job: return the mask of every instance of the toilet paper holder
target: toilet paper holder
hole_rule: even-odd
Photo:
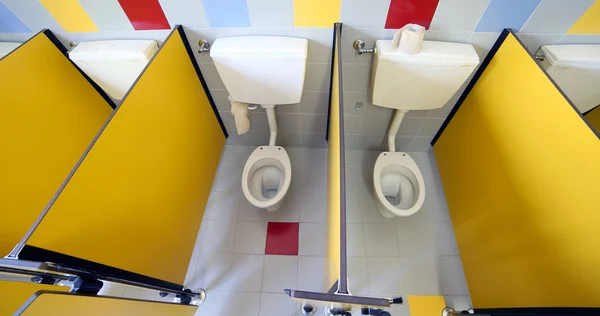
[[[365,43],[363,40],[358,39],[353,42],[353,46],[359,55],[362,55],[363,53],[368,54],[374,54],[376,50],[375,47],[371,48],[364,48],[366,44]]]

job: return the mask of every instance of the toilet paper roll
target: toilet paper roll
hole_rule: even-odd
[[[408,24],[401,28],[395,33],[393,41],[392,46],[395,50],[398,50],[406,54],[418,54],[421,50],[422,44],[424,37],[425,33],[425,29],[423,26],[415,24]]]

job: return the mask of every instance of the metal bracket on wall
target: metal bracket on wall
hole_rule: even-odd
[[[203,39],[202,39],[198,41],[199,48],[197,52],[201,54],[206,52],[210,52],[210,48],[211,46],[209,42]]]
[[[365,43],[363,40],[358,39],[353,42],[353,46],[359,55],[361,55],[364,53],[373,54],[377,51],[376,50],[373,46],[373,48],[364,48],[366,44]]]

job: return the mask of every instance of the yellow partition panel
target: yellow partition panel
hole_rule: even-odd
[[[587,113],[586,113],[585,117],[588,121],[597,132],[600,133],[600,106],[597,106],[597,107]]]
[[[342,145],[343,132],[341,131],[342,117],[340,102],[340,94],[341,88],[340,75],[340,59],[341,25],[337,24],[334,31],[333,61],[331,78],[328,135],[327,162],[327,241],[326,286],[332,286],[340,278],[341,252],[341,202],[343,197],[341,187],[343,185],[342,172],[342,164],[341,160],[344,156]]]
[[[600,0],[596,0],[588,9],[572,26],[567,33],[570,34],[600,34]]]
[[[147,301],[113,297],[91,296],[63,293],[59,293],[44,291],[40,291],[33,296],[27,304],[23,306],[17,315],[30,316],[52,316],[75,315],[98,316],[128,316],[133,315],[156,316],[191,316],[195,314],[198,306],[176,304],[163,302]]]
[[[57,291],[69,291],[70,287],[65,287],[25,282],[0,280],[0,301],[2,302],[0,305],[0,315],[12,315],[19,310],[20,307],[35,293],[42,290]]]
[[[513,34],[509,33],[434,146],[435,153],[449,208],[474,308],[557,307],[600,307],[600,195],[600,142],[598,138],[522,46]]]
[[[65,180],[112,112],[111,107],[52,42],[46,33],[51,34],[47,31],[39,33],[0,61],[0,146],[1,150],[0,165],[0,257],[8,254],[25,235]]]
[[[178,284],[183,283],[205,207],[225,141],[225,137],[185,46],[183,30],[179,25],[170,35],[116,111],[82,163],[69,181],[26,244]],[[60,228],[66,222],[70,222],[69,229]]]

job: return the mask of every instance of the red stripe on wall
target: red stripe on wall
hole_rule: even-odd
[[[118,0],[125,13],[129,19],[135,30],[147,30],[170,29],[170,26],[158,1],[159,0]]]
[[[412,23],[421,25],[428,29],[438,4],[438,0],[391,0],[387,18],[385,28],[390,29],[398,29],[409,23]]]

